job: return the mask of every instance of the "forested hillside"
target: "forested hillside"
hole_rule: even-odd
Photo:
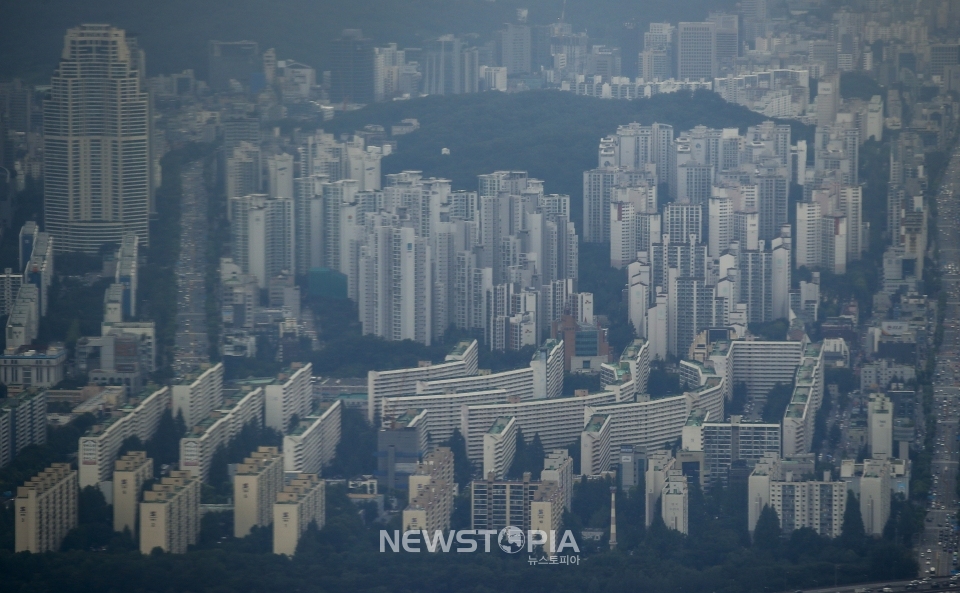
[[[673,125],[676,133],[701,125],[712,127],[738,127],[742,131],[765,120],[764,116],[724,100],[710,92],[668,94],[638,101],[604,100],[556,91],[533,91],[513,94],[491,93],[431,97],[372,105],[336,118],[323,125],[325,129],[336,133],[353,131],[371,123],[388,126],[407,117],[420,120],[421,130],[398,138],[398,152],[382,160],[383,173],[391,173],[409,169],[423,171],[424,175],[451,179],[455,189],[477,189],[477,175],[498,170],[527,170],[531,176],[544,180],[546,192],[570,194],[573,220],[579,224],[582,217],[582,173],[597,166],[597,148],[601,137],[614,133],[618,125],[636,121],[645,124],[659,122]],[[798,136],[813,141],[813,128],[792,121],[794,143]],[[451,150],[449,155],[440,154],[443,148]]]

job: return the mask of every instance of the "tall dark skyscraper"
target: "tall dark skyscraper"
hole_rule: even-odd
[[[620,32],[621,66],[621,71],[622,75],[632,78],[639,76],[638,56],[641,50],[641,34],[635,20],[623,23]]]
[[[331,79],[331,98],[332,102],[369,103],[374,102],[374,50],[372,40],[364,38],[360,29],[348,29],[343,31],[342,36],[332,42],[330,55],[332,60]]]
[[[230,89],[230,81],[235,80],[245,88],[249,89],[252,76],[263,71],[263,64],[257,42],[249,41],[226,42],[211,40],[208,47],[209,82],[212,89],[218,91],[226,91]]]

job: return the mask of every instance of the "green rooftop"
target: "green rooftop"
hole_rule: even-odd
[[[498,417],[488,431],[488,434],[501,434],[505,430],[508,425],[513,419],[513,417]]]
[[[685,424],[686,426],[697,427],[702,426],[706,419],[707,415],[707,411],[701,408],[697,408],[692,410]]]
[[[791,403],[787,408],[785,415],[785,418],[801,418],[803,417],[806,406],[802,404],[795,404]]]
[[[593,414],[584,429],[585,432],[598,432],[606,421],[609,415],[603,414]]]
[[[471,340],[463,340],[454,345],[449,354],[451,356],[462,356],[471,345],[474,342]]]
[[[724,356],[728,353],[732,343],[728,340],[719,340],[713,343],[710,355],[713,356]]]
[[[638,354],[646,342],[641,339],[636,339],[626,346],[621,355],[620,360],[623,362],[631,361],[635,360]]]

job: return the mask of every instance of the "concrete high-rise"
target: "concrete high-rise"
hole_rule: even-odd
[[[59,66],[52,77],[49,95],[44,104],[44,215],[46,230],[55,236],[57,251],[80,251],[95,253],[105,243],[120,243],[124,232],[135,232],[143,246],[149,246],[149,216],[152,209],[153,192],[150,102],[143,73],[144,55],[134,42],[126,38],[123,30],[100,24],[88,24],[68,30]]]
[[[374,64],[375,60],[373,43],[369,38],[365,38],[359,29],[348,29],[343,31],[342,36],[331,43],[331,100],[335,102],[368,104],[374,101]]]
[[[273,553],[294,556],[301,535],[311,523],[315,523],[318,528],[322,528],[325,522],[325,482],[315,474],[305,474],[301,473],[277,494],[277,500],[273,507]]]
[[[15,502],[16,512],[15,516],[16,526],[15,532],[16,552],[28,551],[34,553],[57,551],[68,531],[77,525],[78,515],[78,483],[77,472],[66,463],[55,463],[18,488]]]
[[[261,446],[237,466],[237,470],[234,481],[234,536],[239,538],[248,535],[254,526],[264,527],[273,521],[273,506],[276,502],[277,494],[283,487],[283,457],[276,447],[265,447]]]
[[[216,91],[230,91],[233,80],[245,88],[250,88],[252,75],[263,71],[261,55],[256,41],[242,41],[228,42],[212,40],[208,44],[208,67],[209,83],[211,88]]]
[[[151,490],[144,492],[144,499],[140,506],[140,551],[144,554],[149,554],[157,547],[168,553],[186,553],[188,546],[197,543],[200,529],[199,509],[201,482],[186,471],[172,471],[169,476],[162,478],[160,483],[155,483]]]
[[[128,529],[135,538],[139,525],[138,516],[140,499],[144,484],[148,481],[153,479],[154,473],[153,459],[147,457],[144,451],[133,451],[116,460],[113,478],[113,531],[121,532]]]
[[[678,79],[703,79],[712,80],[717,74],[717,65],[716,42],[717,24],[712,22],[680,22],[678,26]]]

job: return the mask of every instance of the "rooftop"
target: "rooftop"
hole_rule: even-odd
[[[606,414],[593,414],[584,429],[585,432],[598,432],[606,421],[609,416]]]
[[[536,359],[540,353],[548,353],[553,350],[556,346],[560,344],[560,341],[555,339],[547,339],[537,350],[534,354],[533,358]]]
[[[3,358],[54,358],[66,356],[66,351],[62,343],[54,343],[48,345],[36,347],[29,345],[25,345],[20,347],[14,351],[8,351],[0,355]]]
[[[473,343],[473,340],[463,340],[454,345],[454,346],[450,351],[449,355],[454,356],[462,356]]]
[[[501,434],[506,428],[513,419],[513,417],[498,417],[488,431],[488,434]]]
[[[422,408],[416,408],[412,409],[409,409],[405,411],[400,415],[392,419],[387,419],[386,425],[391,429],[401,429],[405,428],[418,416],[423,413],[424,409]]]
[[[178,378],[174,383],[176,385],[189,385],[196,381],[201,375],[212,367],[210,364],[203,364]]]
[[[702,426],[706,420],[707,416],[707,411],[701,408],[697,408],[692,410],[685,424],[686,426],[697,427]]]
[[[646,342],[642,339],[635,339],[625,347],[619,360],[624,361],[634,360]]]
[[[724,356],[728,353],[732,343],[728,340],[720,340],[713,343],[710,355],[713,356]]]

